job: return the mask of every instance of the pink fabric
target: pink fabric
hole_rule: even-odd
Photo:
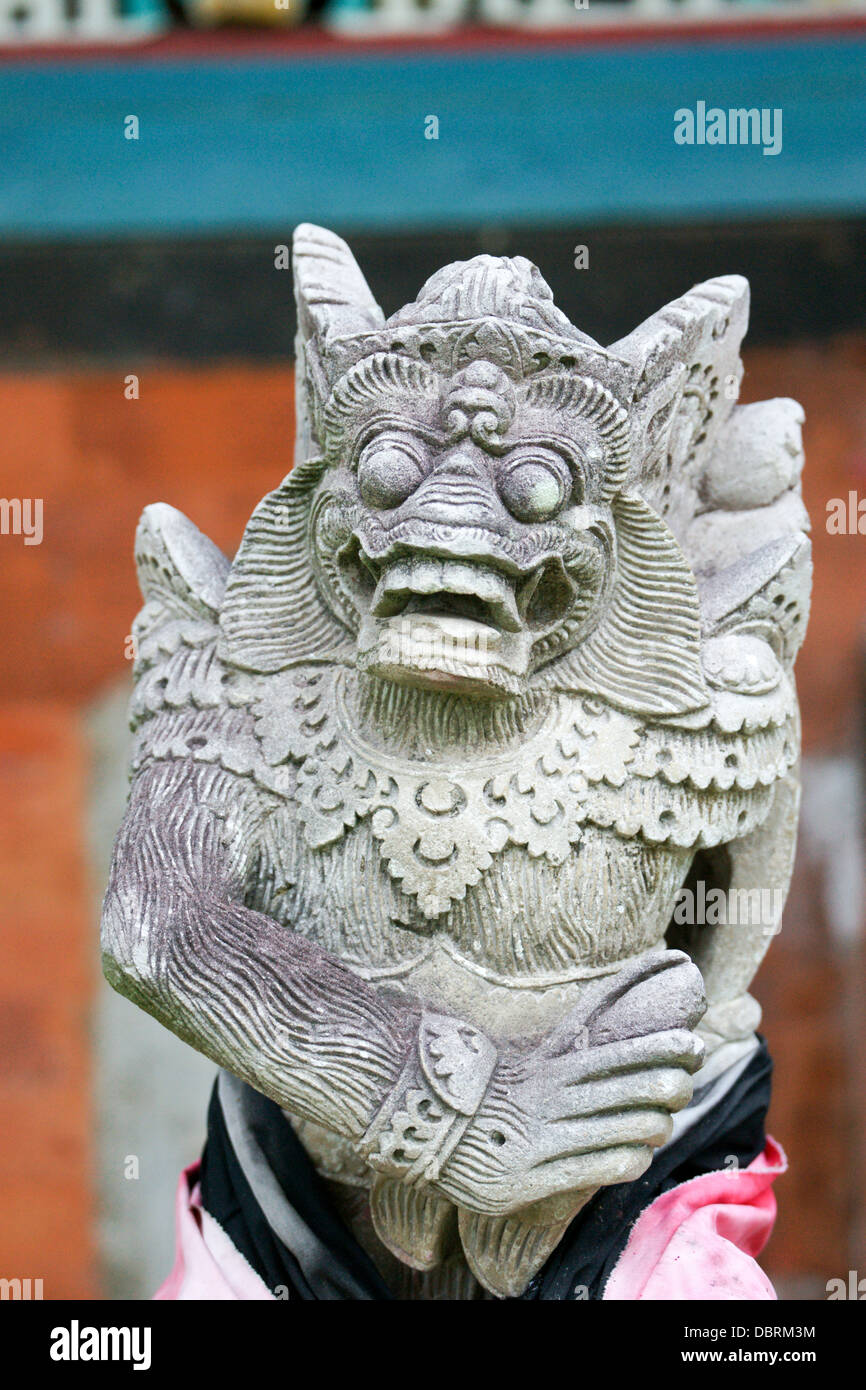
[[[176,1243],[175,1263],[171,1272],[154,1296],[154,1300],[213,1300],[217,1301],[268,1300],[275,1297],[215,1220],[202,1207],[198,1180],[199,1166],[198,1162],[183,1171],[178,1184],[175,1213]]]
[[[774,1179],[788,1168],[782,1148],[768,1137],[764,1152],[746,1169],[715,1172],[697,1177],[659,1196],[640,1216],[633,1227],[627,1245],[604,1289],[604,1300],[772,1300],[777,1297],[772,1285],[755,1260],[768,1240],[777,1213],[772,1187]]]
[[[755,1261],[771,1232],[777,1209],[771,1183],[788,1166],[782,1149],[769,1137],[764,1152],[746,1169],[716,1172],[697,1177],[658,1197],[638,1218],[602,1296],[606,1300],[775,1300],[773,1286]],[[174,1268],[154,1297],[161,1300],[269,1300],[275,1297],[215,1221],[202,1207],[198,1179],[198,1163],[183,1172],[178,1187],[176,1206],[176,1256]]]

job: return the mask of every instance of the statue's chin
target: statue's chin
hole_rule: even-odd
[[[529,653],[527,634],[505,632],[481,622],[451,614],[426,612],[405,614],[395,618],[381,619],[368,615],[362,625],[358,640],[358,669],[372,676],[404,685],[450,693],[467,694],[477,698],[502,699],[512,698],[523,693]]]

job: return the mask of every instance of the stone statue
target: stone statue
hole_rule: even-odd
[[[425,1271],[414,1296],[480,1296],[520,1296],[594,1193],[641,1177],[687,1111],[694,1086],[752,1045],[761,1010],[747,991],[778,924],[791,870],[797,824],[799,725],[792,666],[805,629],[811,570],[800,484],[802,410],[790,399],[737,407],[749,285],[734,275],[700,284],[608,349],[573,328],[528,260],[480,256],[434,274],[416,301],[385,320],[345,242],[308,224],[295,232],[298,437],[293,471],[255,510],[233,564],[171,506],[146,508],[135,550],[145,605],[137,619],[132,784],[103,914],[104,971],[113,986],[284,1112],[356,1238],[398,1289],[401,1270]],[[771,920],[678,922],[674,906],[689,886],[774,904]]]

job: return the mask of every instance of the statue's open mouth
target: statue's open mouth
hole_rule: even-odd
[[[423,551],[404,549],[383,563],[358,548],[355,553],[355,577],[364,571],[359,607],[362,616],[358,640],[358,666],[369,673],[396,682],[501,698],[516,695],[522,690],[534,640],[564,617],[574,599],[575,588],[559,557],[549,556],[525,573],[513,564],[445,557]]]
[[[432,615],[441,612],[446,616],[460,617],[483,627],[518,632],[522,626],[512,583],[504,576],[491,569],[472,564],[422,557],[395,561],[381,577],[374,593],[371,610],[375,617],[389,618],[402,614],[420,613]]]

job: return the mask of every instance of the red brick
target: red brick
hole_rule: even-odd
[[[91,1071],[88,1015],[96,956],[83,842],[86,765],[78,715],[70,709],[34,702],[26,706],[0,706],[0,894],[4,950],[0,963],[0,1185],[5,1210],[0,1227],[0,1276],[44,1279],[45,1298],[88,1297],[95,1293],[93,1237]]]

